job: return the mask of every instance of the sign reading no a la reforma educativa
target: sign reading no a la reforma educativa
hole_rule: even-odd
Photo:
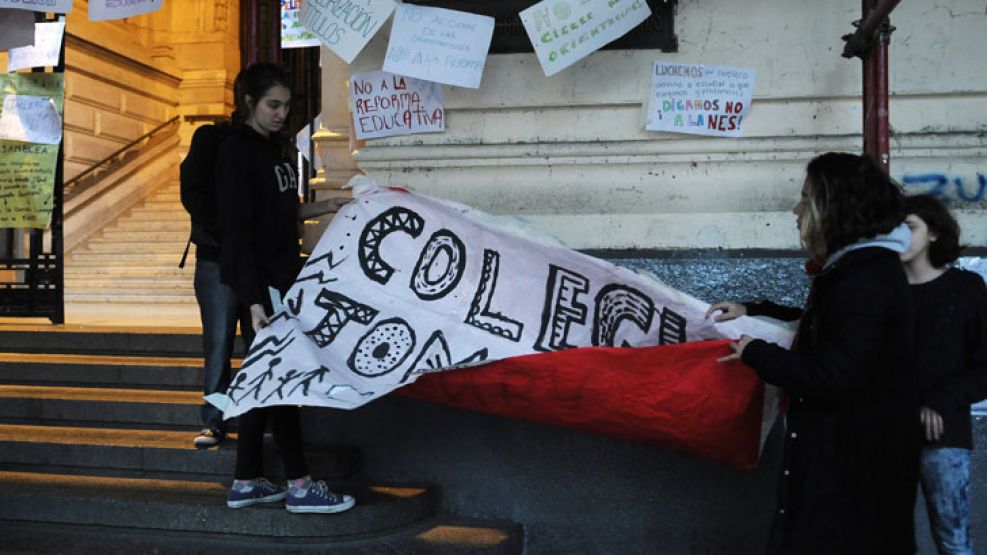
[[[353,74],[350,80],[350,106],[357,140],[420,133],[444,131],[444,111],[441,84],[402,76],[383,71]]]
[[[658,61],[654,65],[650,103],[646,125],[646,130],[713,136],[738,137],[742,135],[741,125],[750,110],[751,96],[756,74],[755,70],[750,68],[674,63]]]

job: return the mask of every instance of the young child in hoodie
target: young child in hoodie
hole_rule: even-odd
[[[961,254],[959,226],[943,203],[928,195],[906,197],[907,224],[911,231],[911,247],[901,255],[913,298],[916,324],[916,359],[920,389],[920,418],[925,441],[920,460],[920,479],[933,538],[940,554],[973,554],[969,522],[970,454],[973,447],[970,405],[987,397],[987,288],[979,274],[948,266]]]

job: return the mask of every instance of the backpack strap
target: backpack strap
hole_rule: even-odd
[[[178,269],[183,269],[186,263],[187,258],[190,248],[191,242],[191,234],[183,253],[181,260],[178,265]]]

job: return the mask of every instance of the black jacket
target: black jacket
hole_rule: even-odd
[[[221,280],[234,289],[240,302],[245,305],[264,304],[268,297],[267,288],[272,287],[283,293],[290,287],[301,267],[298,227],[298,186],[296,172],[284,146],[278,140],[266,138],[246,125],[235,125],[233,133],[220,148],[217,200],[221,233]]]
[[[987,289],[981,276],[971,272],[957,269],[949,269],[935,280],[911,286],[916,312],[916,360],[920,378],[921,404],[937,411],[944,420],[944,434],[933,446],[973,449],[970,410],[970,404],[987,398]]]
[[[920,444],[916,372],[912,363],[913,321],[908,285],[897,252],[873,247],[851,251],[815,277],[792,351],[760,340],[752,341],[743,352],[743,360],[767,382],[782,388],[789,395],[782,471],[779,481],[779,501],[769,540],[768,553],[871,554],[914,553],[913,510]]]
[[[220,234],[216,196],[216,173],[220,146],[231,133],[233,128],[228,122],[213,125],[204,125],[196,129],[192,139],[189,152],[180,166],[180,194],[182,203],[191,218],[191,241],[196,244],[196,259],[219,261]]]

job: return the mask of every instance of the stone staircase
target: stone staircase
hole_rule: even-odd
[[[463,520],[441,512],[439,491],[433,485],[375,484],[358,473],[352,448],[309,446],[308,453],[313,475],[329,479],[331,487],[355,495],[358,506],[340,515],[293,515],[276,506],[231,510],[224,504],[235,456],[235,438],[212,450],[195,450],[191,442],[198,418],[202,362],[194,356],[202,344],[199,334],[181,332],[137,333],[84,328],[7,326],[0,328],[0,549],[4,553],[181,553],[234,549],[244,553],[289,552],[293,553],[490,554],[521,553],[521,528],[513,523]],[[274,479],[279,468],[272,447],[265,466]],[[304,418],[318,418],[318,410],[304,414]]]
[[[198,325],[198,311],[193,288],[195,259],[192,245],[184,270],[177,267],[187,242],[190,226],[188,216],[180,202],[178,181],[171,181],[113,222],[94,234],[66,257],[65,274],[65,302],[70,321],[75,313],[101,311],[138,316],[152,312],[178,325]]]

